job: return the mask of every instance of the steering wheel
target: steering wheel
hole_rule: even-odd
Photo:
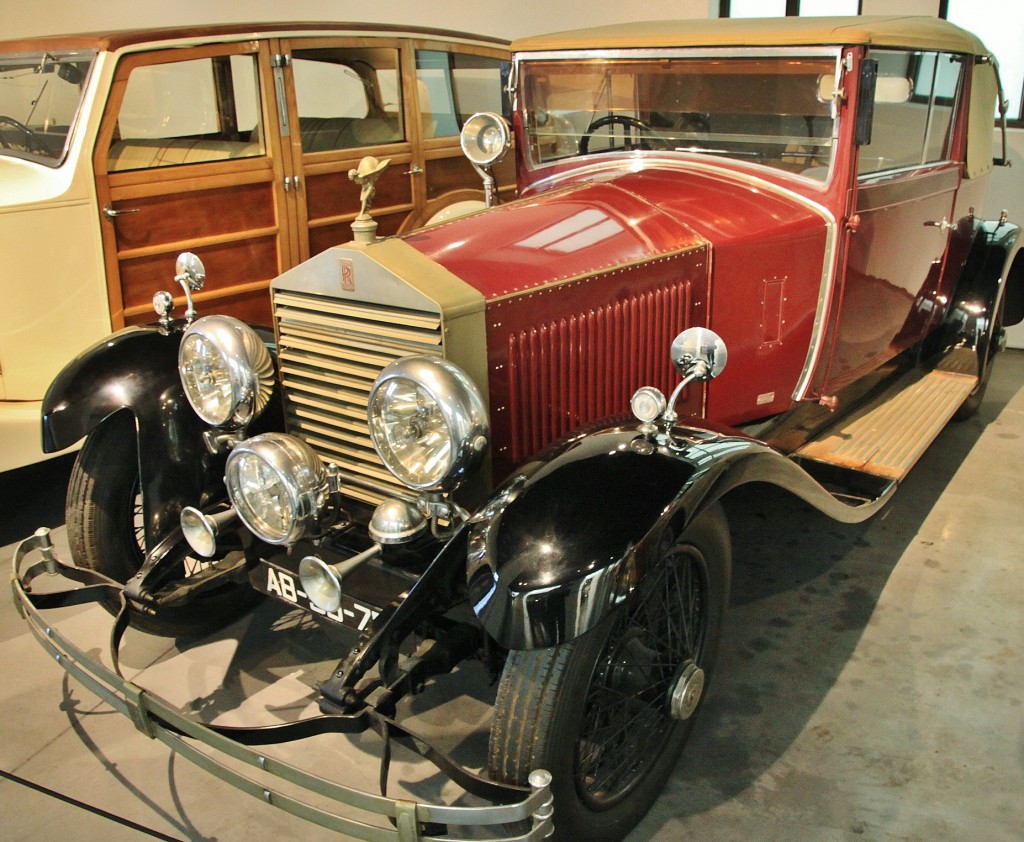
[[[588,154],[590,139],[595,131],[606,126],[616,124],[634,128],[649,134],[654,134],[653,128],[643,121],[633,117],[615,114],[610,114],[592,121],[585,131],[579,145],[579,156]],[[643,149],[651,148],[641,140],[637,147]]]
[[[6,115],[0,115],[0,125],[6,124],[20,131],[29,141],[29,145],[24,146],[25,151],[35,151],[44,155],[49,156],[50,152],[44,141],[34,130],[15,119]],[[0,145],[8,149],[12,148],[11,143],[4,137],[2,132],[0,132]]]

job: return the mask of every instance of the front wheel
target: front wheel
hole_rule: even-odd
[[[120,413],[105,421],[88,436],[74,463],[69,482],[66,512],[68,540],[72,558],[77,566],[92,569],[122,584],[134,576],[143,564],[142,502],[134,424],[131,414]],[[226,582],[220,586],[199,592],[189,603],[155,608],[151,615],[131,608],[131,626],[152,634],[172,637],[204,635],[222,627],[252,607],[261,596],[247,583]],[[166,581],[183,580],[200,561],[191,557],[187,544],[183,541],[168,552]],[[113,614],[119,609],[120,601],[111,597],[103,606]]]
[[[531,769],[545,768],[552,773],[555,804],[555,839],[619,840],[643,817],[662,789],[691,730],[713,666],[728,592],[731,551],[725,516],[717,503],[670,545],[625,603],[584,636],[548,649],[510,652],[498,689],[489,748],[489,773],[497,780],[525,785]]]

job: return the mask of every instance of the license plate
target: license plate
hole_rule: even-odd
[[[265,593],[271,595],[335,622],[357,630],[362,631],[381,611],[376,607],[360,603],[343,593],[340,606],[335,612],[326,612],[314,605],[302,588],[300,580],[291,573],[264,561],[255,580],[257,587]]]

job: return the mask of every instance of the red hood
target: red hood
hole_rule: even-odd
[[[774,228],[783,236],[788,229],[823,225],[820,217],[797,200],[784,195],[763,182],[744,182],[728,173],[659,168],[631,172],[615,170],[612,174],[510,203],[489,211],[409,234],[406,242],[479,290],[489,300],[654,259],[710,243],[717,247],[752,239],[763,239]]]

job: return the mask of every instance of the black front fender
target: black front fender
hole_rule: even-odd
[[[696,428],[676,431],[671,445],[653,442],[637,431],[634,424],[613,426],[571,440],[515,473],[471,520],[467,560],[467,588],[475,611],[490,636],[508,649],[542,648],[564,642],[588,631],[631,592],[658,558],[664,541],[671,542],[709,506],[737,486],[752,482],[767,482],[786,489],[833,518],[852,523],[869,517],[889,498],[895,485],[868,502],[852,505],[832,495],[799,465],[759,441],[737,434],[727,435]]]
[[[181,336],[181,330],[164,330],[152,325],[127,328],[94,345],[80,354],[63,369],[49,386],[42,405],[43,448],[45,452],[55,452],[74,444],[94,429],[105,419],[119,410],[130,409],[138,420],[141,415],[150,420],[158,406],[166,410],[185,401],[177,374],[177,357]]]
[[[186,505],[204,506],[223,497],[223,455],[210,455],[202,438],[208,428],[190,407],[179,379],[177,357],[185,322],[177,322],[166,328],[154,325],[127,328],[90,347],[66,366],[47,389],[42,408],[43,449],[52,453],[76,443],[117,412],[130,412],[135,419],[141,487],[143,493],[146,545],[149,550],[177,526],[181,508]],[[279,397],[277,393],[250,432],[282,428]],[[273,337],[263,330],[264,341],[270,344]]]
[[[147,550],[177,526],[180,509],[185,505],[201,505],[219,482],[223,471],[203,445],[202,432],[207,429],[188,404],[178,376],[177,357],[182,329],[142,326],[126,328],[85,351],[63,369],[50,386],[43,400],[43,444],[47,453],[67,447],[90,433],[115,413],[130,411],[135,421],[144,507]]]

